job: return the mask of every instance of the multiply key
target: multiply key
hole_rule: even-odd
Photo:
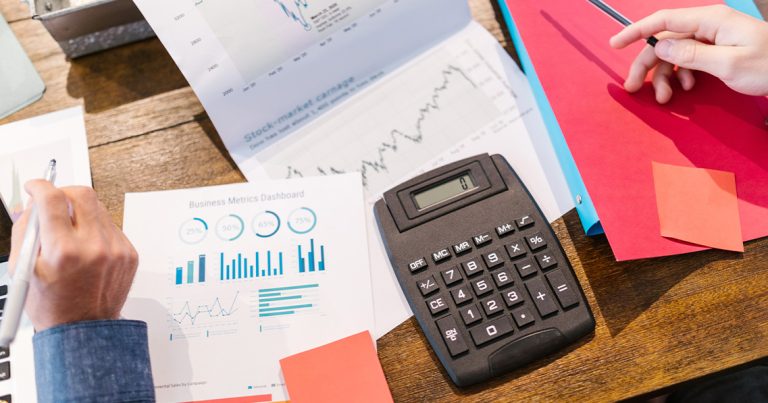
[[[506,247],[509,255],[511,259],[514,259],[525,255],[526,251],[525,247],[522,241],[518,240],[507,245]]]

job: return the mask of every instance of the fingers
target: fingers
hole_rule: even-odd
[[[56,188],[49,182],[42,180],[34,180],[26,183],[25,188],[32,198],[38,212],[40,227],[41,244],[44,244],[51,240],[58,239],[65,239],[73,234],[73,227],[68,208],[68,202],[64,192]]]
[[[738,47],[709,45],[692,39],[666,39],[659,42],[655,48],[655,54],[660,59],[689,70],[697,70],[706,72],[725,80],[729,79],[732,72],[732,66],[735,60],[739,60],[742,49]]]
[[[674,66],[668,63],[660,63],[654,71],[652,81],[656,97],[656,101],[660,104],[665,104],[671,99],[673,91],[670,83],[670,79],[674,73]]]
[[[660,62],[652,47],[645,47],[640,53],[633,62],[631,66],[626,80],[624,84],[625,89],[629,92],[635,92],[642,88],[648,73],[651,70]]]
[[[694,86],[696,81],[693,73],[691,70],[684,68],[679,68],[677,71],[677,75],[678,79],[681,84],[682,88],[686,91],[691,90]]]
[[[698,38],[707,40],[714,43],[719,27],[727,16],[734,14],[734,10],[724,5],[716,5],[712,6],[658,11],[630,25],[610,39],[610,45],[615,48],[623,48],[634,42],[650,37],[664,31],[693,34]]]

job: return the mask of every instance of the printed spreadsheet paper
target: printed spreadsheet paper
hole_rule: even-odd
[[[247,184],[126,195],[124,230],[141,257],[138,272],[123,313],[124,317],[147,321],[154,382],[159,401],[190,401],[242,397],[249,401],[284,401],[287,397],[279,365],[280,359],[374,327],[361,175],[352,174],[298,180],[258,181]]]
[[[265,1],[227,0],[190,2],[185,0],[136,1],[203,103],[235,162],[249,180],[295,178],[360,171],[367,200],[366,208],[376,320],[375,337],[379,338],[412,315],[389,264],[373,216],[372,206],[384,191],[407,179],[441,165],[481,153],[504,154],[552,222],[574,206],[526,77],[492,35],[471,20],[466,0],[347,0]]]

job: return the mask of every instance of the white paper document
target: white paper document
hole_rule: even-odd
[[[161,1],[135,0],[199,96],[236,163],[249,180],[268,178],[297,178],[360,171],[365,191],[377,337],[381,336],[412,315],[389,264],[375,224],[372,206],[382,193],[405,180],[436,167],[480,153],[503,154],[527,186],[549,220],[555,220],[573,207],[566,183],[525,76],[493,37],[471,19],[466,0],[341,0],[337,1],[279,0],[256,2],[241,0]]]
[[[42,178],[51,158],[58,161],[56,187],[76,185],[91,186],[91,175],[83,112],[81,107],[76,107],[0,126],[0,198],[14,221],[22,214],[29,198],[23,187],[28,180]],[[17,336],[10,347],[11,352],[10,357],[0,357],[0,367],[7,361],[11,375],[10,380],[0,382],[0,400],[3,396],[11,395],[13,401],[28,402],[36,402],[36,393],[32,339],[34,332],[34,326],[24,314]],[[0,288],[4,288],[6,294],[10,281],[7,263],[0,263]],[[8,295],[2,294],[0,299],[5,299]]]
[[[29,180],[42,178],[51,158],[57,160],[57,176],[55,184],[59,187],[76,185],[85,186],[92,185],[86,133],[83,112],[81,107],[72,108],[0,126],[0,196],[14,223],[24,210],[29,197],[22,187]]]
[[[240,398],[244,401],[288,401],[279,365],[280,359],[374,327],[363,195],[359,173],[348,174],[299,180],[257,181],[247,184],[126,195],[124,229],[140,255],[139,269],[123,313],[124,317],[147,321],[153,374],[158,401],[171,402]]]

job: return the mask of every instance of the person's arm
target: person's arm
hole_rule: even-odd
[[[652,81],[658,103],[667,103],[672,97],[671,77],[675,74],[684,90],[691,90],[695,84],[694,69],[714,75],[734,90],[749,95],[768,95],[768,24],[724,5],[681,9],[661,10],[628,26],[609,41],[613,48],[623,48],[634,42],[654,35],[661,39],[655,47],[645,46],[631,66],[624,87],[630,92],[638,91],[642,87],[649,72],[653,70]]]
[[[152,402],[155,398],[148,349],[146,323],[118,319],[137,268],[138,257],[135,250],[125,236],[114,224],[92,189],[79,187],[57,189],[45,181],[31,181],[26,186],[40,217],[40,253],[32,280],[25,308],[37,332],[33,338],[38,401],[43,402]],[[10,268],[14,268],[29,213],[29,209],[14,227]]]

